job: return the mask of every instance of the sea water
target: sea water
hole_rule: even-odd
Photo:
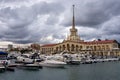
[[[52,68],[42,67],[44,68],[37,71],[32,71],[20,69],[17,69],[16,67],[15,72],[13,72],[7,71],[3,73],[0,73],[0,80],[120,80],[120,62],[119,61],[115,62],[110,62],[98,63],[88,64],[72,65],[66,65],[65,68]]]

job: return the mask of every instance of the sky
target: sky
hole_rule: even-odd
[[[114,39],[120,42],[120,0],[0,0],[0,41],[8,41],[12,42],[25,44],[26,43],[38,43],[43,44],[54,43],[58,43],[63,41],[70,34],[69,31],[70,27],[71,29],[72,21],[72,6],[74,3],[75,7],[75,20],[76,28],[78,29],[78,33],[81,39],[87,41],[91,41],[97,39]]]

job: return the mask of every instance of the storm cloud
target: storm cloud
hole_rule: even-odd
[[[120,37],[119,39],[120,33],[120,9],[120,1],[118,0],[73,0],[69,0],[69,2],[64,0],[56,1],[58,0],[1,0],[0,3],[0,40],[5,41],[10,41],[20,43],[33,43],[37,42],[42,44],[49,43],[53,43],[60,42],[66,38],[69,33],[69,28],[71,27],[72,23],[72,5],[75,4],[75,20],[76,26],[79,32],[78,32],[81,38],[82,39],[86,40],[103,39],[115,39],[119,41],[120,43]]]

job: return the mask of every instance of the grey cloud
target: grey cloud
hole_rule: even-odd
[[[120,33],[119,29],[120,31],[120,22],[119,24],[120,20],[120,16],[114,16],[114,17],[105,23],[103,24],[101,29],[104,33],[103,38],[108,38],[113,39],[111,38],[116,39],[120,42],[120,37],[119,39]]]
[[[8,27],[8,29],[4,31],[4,35],[1,36],[1,40],[6,40],[16,42],[27,43],[27,39],[29,44],[29,42],[34,42],[39,41],[40,36],[42,36],[42,33],[45,31],[38,30],[37,33],[35,29],[34,31],[34,27],[33,28],[33,30],[29,30],[30,26],[31,25],[35,23],[34,21],[36,20],[38,15],[40,16],[45,15],[50,15],[50,16],[46,22],[46,24],[50,25],[48,24],[54,25],[59,19],[57,17],[63,9],[62,5],[58,5],[58,3],[52,3],[40,2],[42,3],[35,4],[29,7],[21,6],[23,7],[15,8],[13,9],[9,7],[1,9],[0,12],[0,21],[3,21],[1,22],[6,23],[6,27]],[[32,25],[35,26],[41,27],[37,25]],[[57,8],[53,6],[58,6]],[[42,27],[46,26],[44,25],[45,26],[41,26]],[[2,24],[1,26],[3,26]],[[40,31],[42,32],[39,32]],[[49,32],[48,33],[49,35]]]
[[[90,0],[84,0],[86,1],[81,2],[83,1],[78,1],[80,2],[76,3],[77,4],[75,9],[76,11],[75,10],[76,14],[76,25],[80,26],[80,25],[84,26],[97,27],[99,27],[97,26],[107,21],[114,16],[119,15],[120,13],[120,11],[118,11],[120,8],[120,1],[118,0],[92,0],[88,1]],[[71,25],[70,22],[71,24],[71,20],[70,18],[66,18],[69,17],[72,15],[72,14],[69,16],[67,16],[64,21],[63,24],[65,24],[67,26]]]
[[[5,3],[17,2],[25,1],[23,0],[0,0],[0,2]]]
[[[34,12],[35,12],[39,14],[39,13],[42,14],[49,14],[47,13],[51,14],[50,13],[54,14],[58,14],[56,15],[60,14],[61,10],[62,12],[64,8],[63,9],[62,4],[56,3],[51,3],[51,4],[46,2],[43,2],[36,4],[32,6],[34,10]],[[57,7],[56,8],[56,6],[57,6]]]
[[[79,33],[82,39],[89,40],[96,38],[107,39],[105,38],[112,39],[117,39],[119,42],[120,40],[118,36],[120,36],[119,28],[120,30],[120,21],[118,16],[120,15],[120,10],[119,12],[120,6],[120,1],[118,0],[72,0],[68,1],[62,0],[59,1],[55,0],[56,1],[52,3],[48,3],[44,1],[36,4],[36,3],[28,7],[29,6],[24,6],[22,5],[18,7],[13,8],[9,7],[0,8],[0,28],[1,26],[0,35],[0,40],[6,40],[15,42],[20,43],[29,43],[33,42],[48,43],[54,43],[55,41],[55,39],[62,40],[60,39],[65,39],[65,33],[69,32],[69,30],[67,31],[68,26],[71,26],[72,20],[72,4],[74,4],[76,5],[75,10],[75,18],[77,27],[81,28],[82,26],[85,31],[80,31]],[[20,1],[20,3],[30,1],[28,0],[5,0],[1,0],[0,3],[0,4],[9,3],[12,7],[12,3],[17,3],[18,5]],[[46,40],[42,40],[43,36],[44,38],[45,38],[52,35],[53,39],[52,41]],[[61,18],[65,18],[61,21],[63,23],[59,23],[59,22]],[[92,27],[95,30],[91,30]],[[47,15],[47,17],[43,17],[46,15]],[[86,31],[86,28],[90,28],[88,29]],[[65,16],[61,16],[61,14],[63,15]],[[63,25],[58,25],[61,24]]]
[[[59,23],[59,16],[57,15],[53,15],[51,14],[48,18],[46,22],[45,23],[49,25],[53,25],[57,23],[58,21]]]
[[[79,29],[78,28],[79,34],[81,39],[85,40],[98,39],[102,39],[102,35],[101,30],[94,28],[87,27],[83,27]]]

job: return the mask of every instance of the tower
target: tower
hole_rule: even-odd
[[[71,35],[70,33],[71,36],[76,36],[77,34],[77,29],[75,27],[75,22],[74,9],[74,4],[73,6],[73,13],[72,24],[72,28],[70,30]]]
[[[75,27],[75,18],[74,9],[75,5],[73,5],[73,11],[72,24],[72,28],[70,30],[70,34],[67,38],[67,40],[71,41],[80,42],[81,41],[80,38],[77,33],[77,29]]]

